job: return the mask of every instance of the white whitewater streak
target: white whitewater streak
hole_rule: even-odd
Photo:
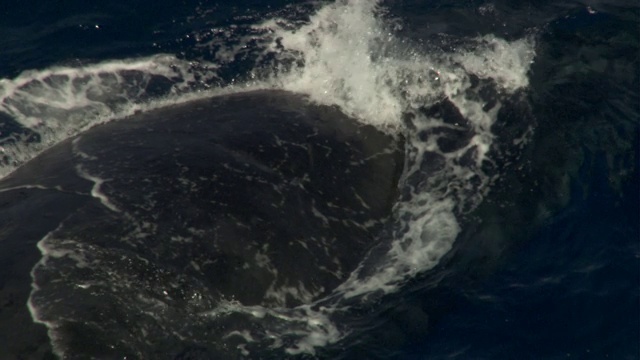
[[[54,233],[62,227],[61,223],[57,229],[49,233],[37,243],[37,247],[43,256],[30,271],[30,276],[32,280],[31,285],[32,290],[27,302],[27,306],[32,319],[36,323],[42,324],[47,327],[47,331],[53,353],[61,359],[64,355],[63,351],[59,345],[61,336],[56,330],[56,321],[49,319],[39,310],[43,307],[34,301],[33,294],[41,290],[36,280],[36,273],[39,268],[46,267],[46,264],[50,257],[58,257],[69,256],[74,257],[78,264],[85,264],[84,259],[75,256],[74,252],[61,250],[57,251],[47,245]]]
[[[92,175],[90,174],[78,164],[76,167],[76,172],[80,177],[85,179],[94,183],[94,184],[91,190],[91,196],[99,200],[105,207],[114,212],[120,212],[120,209],[110,201],[110,199],[101,191],[101,187],[104,182],[109,181]]]
[[[0,134],[0,178],[4,177],[22,163],[29,160],[45,149],[100,123],[127,116],[135,112],[191,99],[199,94],[192,89],[197,82],[190,63],[168,55],[157,55],[152,57],[126,60],[114,60],[85,66],[71,67],[53,67],[42,70],[25,71],[13,79],[0,79],[0,111],[6,113],[24,129],[36,134],[40,141],[28,141],[15,134]],[[211,74],[198,74],[215,78],[215,66],[209,66]]]
[[[127,101],[131,96],[127,92],[127,86],[130,80],[124,78],[122,72],[127,71],[132,72],[136,71],[146,79],[137,79],[133,81],[148,81],[150,75],[159,75],[171,78],[180,75],[171,69],[171,63],[173,59],[169,56],[156,56],[151,58],[128,61],[113,61],[81,67],[54,67],[38,71],[32,70],[23,72],[16,78],[11,80],[5,79],[0,80],[0,97],[3,111],[16,117],[24,126],[34,129],[44,125],[52,128],[77,126],[80,119],[68,119],[64,121],[71,124],[64,124],[62,119],[54,117],[48,110],[58,110],[67,114],[76,109],[81,109],[85,107],[93,107],[96,115],[108,110],[108,115],[113,115],[106,101],[111,100],[120,100]],[[91,120],[84,120],[80,128]],[[139,91],[144,89],[135,89]]]

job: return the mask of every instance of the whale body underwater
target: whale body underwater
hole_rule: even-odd
[[[156,109],[100,125],[52,147],[19,168],[0,182],[0,259],[2,265],[2,334],[13,334],[12,338],[0,338],[1,346],[12,354],[45,352],[48,341],[42,325],[31,322],[29,309],[38,322],[46,323],[55,349],[69,357],[127,355],[136,356],[137,338],[153,339],[152,333],[165,331],[154,318],[157,314],[178,320],[216,307],[220,301],[236,301],[246,306],[293,308],[326,296],[348,277],[372,247],[397,197],[397,185],[403,169],[403,140],[357,122],[332,107],[311,104],[304,96],[283,91],[263,90],[208,98]]]

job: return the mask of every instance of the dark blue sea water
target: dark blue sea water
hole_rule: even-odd
[[[192,318],[157,319],[158,332],[148,334],[149,346],[136,331],[135,316],[104,330],[105,338],[84,336],[81,324],[77,334],[55,333],[56,325],[68,319],[83,324],[80,307],[70,306],[66,313],[51,305],[61,302],[37,275],[65,278],[64,265],[48,267],[39,257],[55,258],[62,245],[55,242],[58,221],[54,212],[18,209],[20,202],[3,199],[0,209],[0,333],[0,359],[132,359],[282,359],[640,359],[640,7],[636,1],[357,1],[319,2],[269,1],[107,1],[0,1],[0,176],[4,178],[46,149],[104,123],[199,98],[225,96],[253,89],[276,89],[299,94],[404,140],[405,164],[393,213],[368,258],[332,293],[299,295],[299,309],[274,300],[274,305],[211,304],[210,316],[227,316],[222,324],[213,321],[176,330],[176,324]],[[28,228],[47,228],[52,235],[37,247],[43,235],[24,246],[6,234],[29,234]],[[107,293],[94,310],[116,306]],[[224,334],[224,327],[238,330],[236,340],[210,334]],[[52,353],[49,337],[64,344]],[[11,218],[12,210],[29,218]],[[12,190],[0,181],[1,193]],[[259,113],[260,104],[245,105]],[[108,355],[96,351],[112,346]]]

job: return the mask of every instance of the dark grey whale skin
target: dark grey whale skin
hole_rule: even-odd
[[[121,279],[125,278],[147,297],[159,297],[158,289],[170,288],[169,283],[178,281],[179,287],[165,299],[176,311],[198,311],[214,305],[219,297],[234,298],[246,304],[297,306],[302,300],[287,296],[282,304],[266,296],[267,287],[303,283],[322,297],[347,277],[376,240],[376,235],[390,213],[397,194],[397,183],[403,167],[402,141],[349,118],[335,108],[310,104],[303,96],[282,91],[266,90],[208,98],[136,114],[128,118],[95,127],[44,152],[0,182],[0,350],[0,359],[39,359],[51,357],[45,327],[32,322],[26,305],[30,291],[30,272],[41,256],[35,244],[49,233],[52,238],[80,238],[83,244],[106,250],[96,256]],[[73,339],[82,329],[83,315],[91,319],[96,298],[79,292],[73,285],[94,276],[62,262],[36,270],[37,285],[42,289],[33,300],[39,306],[54,298],[64,305],[46,305],[42,317],[55,321],[68,308],[73,308],[76,319],[70,319],[61,332],[71,338],[62,346],[97,357],[104,348],[85,349],[76,343],[83,337],[106,335],[108,331],[95,324],[77,339]],[[120,212],[110,209],[91,193],[94,183],[79,175],[78,169],[105,180],[99,189]],[[136,222],[154,222],[155,229],[134,242],[126,240]],[[278,270],[277,276],[254,264],[256,255],[268,243],[269,262]],[[112,293],[101,292],[100,302],[121,303],[131,289],[123,286]],[[114,263],[111,252],[145,260],[149,267]],[[184,297],[194,288],[206,295],[195,305]],[[190,244],[171,242],[174,236],[192,237]],[[195,261],[197,270],[188,265]]]

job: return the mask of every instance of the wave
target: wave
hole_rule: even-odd
[[[245,328],[231,330],[222,337],[239,341],[234,350],[246,356],[251,349],[281,349],[289,354],[314,354],[318,348],[340,341],[349,333],[338,321],[353,303],[368,303],[386,294],[397,292],[408,280],[435,267],[450,250],[461,230],[459,217],[473,210],[484,198],[499,174],[486,171],[496,138],[492,130],[505,100],[511,100],[527,88],[529,68],[535,57],[535,42],[533,37],[509,41],[491,35],[451,39],[455,46],[422,48],[398,35],[378,2],[353,0],[323,5],[305,21],[278,16],[263,22],[245,25],[244,32],[229,28],[235,39],[206,38],[197,47],[216,53],[212,59],[187,60],[165,54],[139,59],[114,60],[81,66],[51,68],[24,72],[16,78],[0,80],[0,104],[11,130],[0,139],[2,158],[0,177],[4,177],[48,148],[98,125],[117,120],[124,121],[132,114],[199,99],[260,89],[284,90],[305,95],[315,103],[339,108],[344,114],[393,136],[405,138],[405,165],[399,184],[399,196],[393,208],[390,223],[378,236],[376,243],[351,274],[326,296],[309,296],[305,304],[294,307],[247,305],[231,300],[221,300],[210,310],[197,314],[204,323],[223,324],[242,314]],[[250,48],[254,56],[251,68],[231,80],[224,80],[221,64],[234,61],[235,55]],[[52,235],[39,242],[43,258],[33,271],[43,271],[49,258],[62,256]],[[33,319],[46,323],[55,344],[55,321],[42,319],[43,308],[31,301]],[[34,282],[34,295],[40,290]],[[518,143],[524,139],[507,139]]]

